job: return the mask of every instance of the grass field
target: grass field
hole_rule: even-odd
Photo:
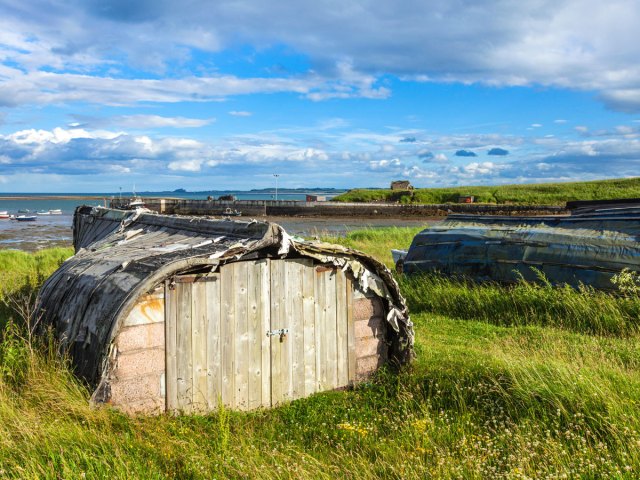
[[[353,202],[391,202],[425,204],[457,203],[459,195],[474,195],[476,203],[543,205],[562,205],[569,200],[599,200],[619,198],[640,198],[640,177],[635,178],[606,180],[588,182],[537,184],[526,184],[495,186],[475,186],[443,188],[416,189],[412,191],[392,191],[388,189],[355,189],[333,198],[332,201]]]
[[[321,478],[384,479],[429,478],[639,478],[640,472],[640,344],[638,336],[639,299],[633,295],[619,296],[522,284],[507,288],[494,285],[475,285],[432,276],[400,280],[415,323],[417,360],[397,375],[383,370],[374,379],[350,391],[322,393],[272,410],[241,414],[224,410],[205,416],[129,418],[107,408],[90,408],[86,389],[76,381],[45,340],[29,345],[19,325],[9,324],[0,347],[0,478]],[[368,251],[390,266],[389,248],[407,248],[416,229],[387,229],[353,232],[345,238],[327,239]]]

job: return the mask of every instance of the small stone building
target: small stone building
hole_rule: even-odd
[[[374,259],[356,251],[329,244],[313,243],[292,238],[278,225],[266,222],[221,220],[160,215],[144,211],[124,211],[79,206],[74,217],[74,244],[77,252],[50,277],[40,291],[38,308],[44,324],[52,325],[64,347],[68,349],[77,373],[93,387],[92,402],[110,404],[130,413],[207,412],[223,404],[231,408],[245,410],[271,406],[326,390],[347,387],[365,378],[386,362],[405,363],[412,357],[413,333],[406,306],[389,271]]]
[[[397,181],[393,181],[390,186],[391,190],[413,190],[414,188],[410,183],[409,181],[405,180],[399,180]]]

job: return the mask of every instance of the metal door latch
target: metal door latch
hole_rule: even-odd
[[[289,328],[285,328],[281,329],[278,329],[265,332],[268,337],[275,336],[279,336],[280,338],[280,342],[283,342],[284,339],[289,332]]]

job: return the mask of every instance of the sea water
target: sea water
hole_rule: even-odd
[[[20,222],[13,220],[0,220],[0,249],[13,248],[31,251],[56,245],[71,245],[73,237],[72,226],[74,209],[79,205],[106,206],[112,198],[119,198],[116,194],[58,194],[0,194],[0,211],[6,211],[17,216],[19,210],[29,210],[33,213],[58,209],[62,210],[62,215],[38,215],[35,222]],[[388,226],[419,226],[431,223],[426,219],[407,218],[401,219],[380,218],[382,219],[338,218],[321,217],[313,218],[282,217],[268,219],[280,223],[290,234],[308,237],[327,235],[342,235],[351,230],[363,228],[376,228]],[[240,200],[272,200],[271,192],[239,192],[233,194]],[[141,197],[165,197],[199,199],[206,199],[207,195],[188,193],[177,193],[156,194],[140,193]],[[278,200],[305,200],[305,193],[279,193]],[[207,192],[211,196],[216,197],[229,192]],[[130,198],[130,194],[123,194],[122,198]]]

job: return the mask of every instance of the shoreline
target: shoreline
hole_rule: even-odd
[[[290,234],[309,238],[327,236],[343,236],[354,230],[396,227],[400,228],[409,227],[425,227],[443,220],[443,217],[401,218],[380,217],[376,218],[366,218],[350,216],[338,216],[324,217],[312,216],[308,217],[270,216],[251,216],[233,217],[238,220],[248,222],[252,220],[267,221],[279,224]],[[5,220],[0,223],[0,251],[9,249],[33,252],[46,248],[55,247],[71,247],[73,235],[72,228],[72,216],[66,215],[62,217],[56,217],[55,221],[66,219],[64,224],[52,224],[48,222],[54,218],[44,217],[42,222],[7,223],[11,220]],[[217,215],[209,217],[219,219],[225,218]]]

